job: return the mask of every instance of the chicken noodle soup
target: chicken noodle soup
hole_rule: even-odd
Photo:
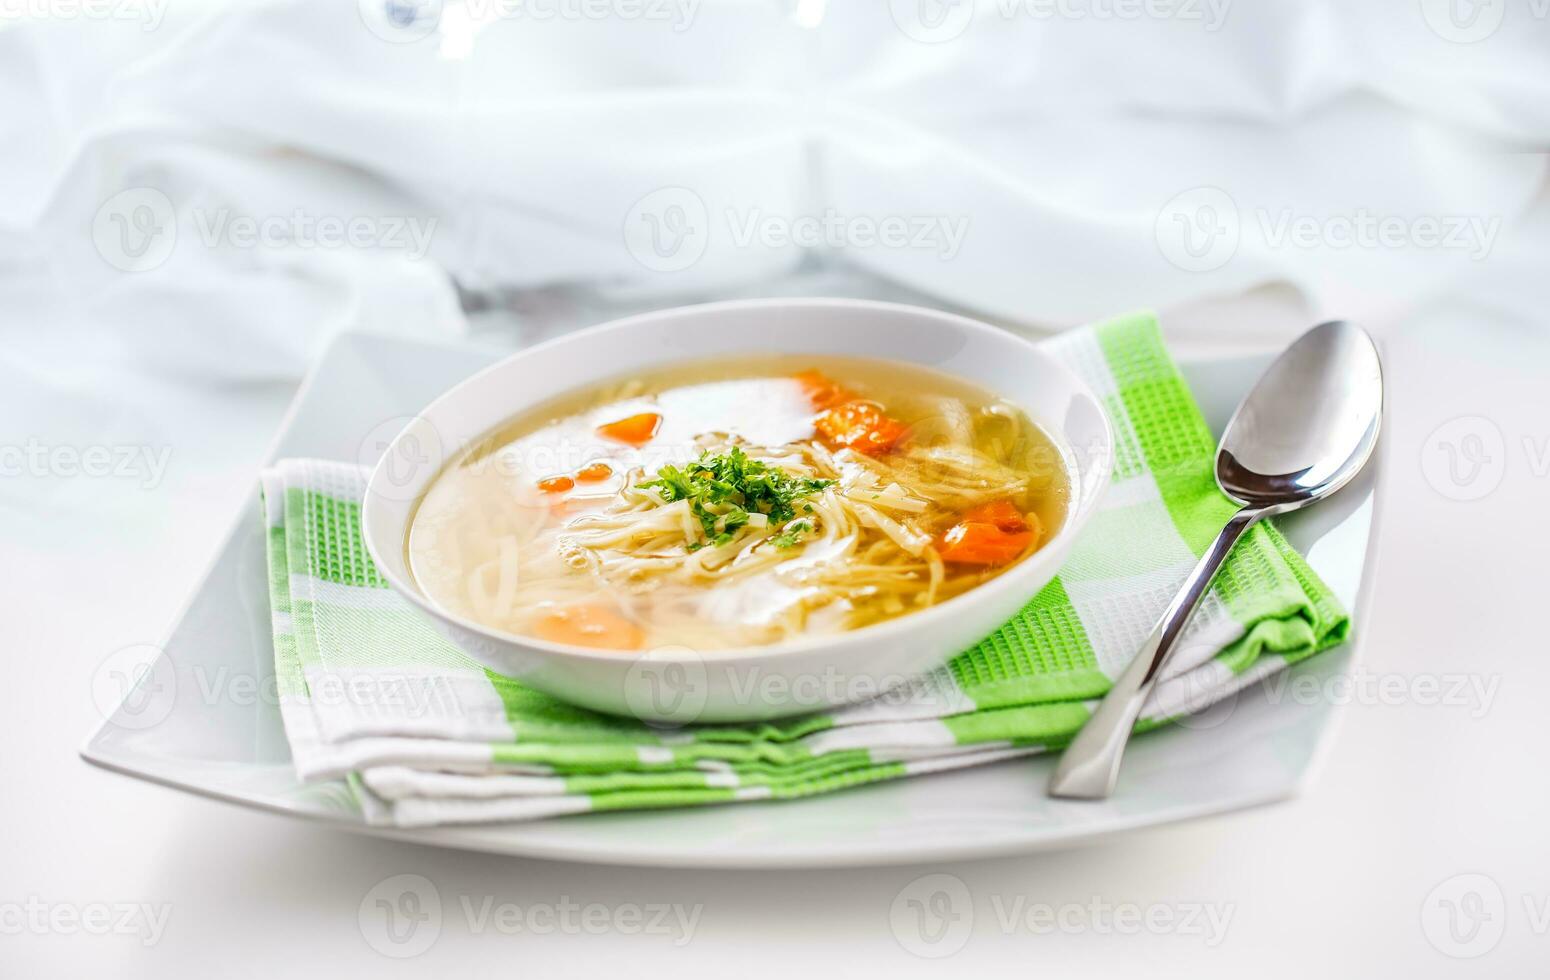
[[[1000,574],[1038,549],[1063,522],[1068,496],[1065,465],[1050,439],[1017,407],[961,380],[915,366],[863,359],[766,357],[688,364],[559,399],[499,427],[439,474],[417,508],[406,543],[410,568],[422,592],[444,609],[489,627],[560,643],[624,651],[677,644],[700,650],[745,647],[859,628],[939,604]]]

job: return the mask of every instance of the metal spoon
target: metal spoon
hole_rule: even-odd
[[[1207,550],[1134,659],[1063,754],[1048,788],[1053,797],[1104,799],[1113,791],[1127,740],[1149,692],[1167,664],[1180,634],[1235,542],[1256,520],[1302,508],[1341,489],[1365,466],[1377,442],[1381,422],[1383,389],[1380,361],[1372,339],[1360,327],[1336,320],[1313,328],[1298,339],[1269,368],[1238,407],[1221,438],[1216,458],[1216,480],[1222,491],[1240,507]]]

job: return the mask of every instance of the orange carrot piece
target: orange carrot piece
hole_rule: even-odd
[[[639,448],[653,439],[662,424],[662,415],[655,413],[641,413],[596,427],[596,431],[601,436]]]
[[[975,507],[961,515],[964,523],[979,523],[990,524],[1005,532],[1017,532],[1029,529],[1025,516],[1010,500],[1002,499]]]
[[[865,454],[875,455],[889,452],[907,433],[907,427],[883,413],[882,409],[871,401],[852,400],[820,413],[814,420],[814,426],[823,442],[832,450],[850,448]]]
[[[539,490],[548,493],[555,493],[567,491],[574,487],[575,482],[571,477],[562,475],[548,478],[538,481],[537,486]]]
[[[555,609],[538,618],[533,627],[536,635],[542,640],[600,649],[632,650],[640,648],[644,639],[643,630],[609,607],[597,604],[583,603]]]
[[[825,409],[854,399],[854,395],[815,369],[810,369],[796,374],[796,379],[801,385],[815,408]]]
[[[796,375],[814,408],[821,410],[814,420],[814,425],[824,443],[831,449],[851,448],[863,453],[877,455],[891,450],[907,433],[907,427],[885,414],[876,403],[862,399],[816,370],[807,370]]]
[[[1034,537],[1032,531],[1008,532],[988,523],[961,522],[946,532],[939,541],[938,550],[944,561],[962,564],[989,566],[1004,565],[1018,558],[1032,544]]]
[[[597,462],[584,467],[576,473],[576,479],[582,482],[598,482],[606,479],[614,473],[610,465],[603,462]]]

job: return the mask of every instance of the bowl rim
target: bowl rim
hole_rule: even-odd
[[[1026,337],[964,315],[911,304],[835,297],[784,297],[709,302],[676,306],[622,317],[574,330],[515,351],[463,379],[426,404],[390,442],[369,475],[361,507],[362,539],[378,571],[394,590],[427,615],[499,644],[530,648],[548,655],[621,666],[647,659],[660,663],[713,660],[719,664],[776,659],[823,651],[874,645],[955,613],[967,603],[1018,590],[1018,583],[1041,574],[1049,556],[1065,553],[1109,488],[1114,462],[1114,430],[1106,412],[1100,411],[1104,443],[1091,478],[1098,486],[1067,514],[1060,530],[1031,555],[1001,575],[929,608],[841,633],[802,637],[759,646],[695,649],[680,645],[667,645],[643,651],[616,651],[559,643],[491,628],[438,606],[411,581],[402,581],[379,553],[370,518],[378,494],[372,490],[385,471],[385,462],[411,427],[486,374],[508,369],[512,362],[559,345],[577,343],[636,328],[643,322],[674,318],[688,313],[783,308],[805,310],[860,310],[925,317],[975,334],[1022,345],[1038,356],[1101,409],[1102,401],[1085,381]],[[1067,461],[1069,477],[1072,450],[1061,433],[1047,432]],[[435,479],[433,475],[408,512],[411,520],[419,499]],[[400,548],[408,527],[396,527]],[[588,382],[582,379],[566,390],[584,387]],[[687,357],[663,363],[692,360]],[[956,377],[951,370],[936,368]]]

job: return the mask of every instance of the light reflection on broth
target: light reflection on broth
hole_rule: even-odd
[[[1062,525],[1068,496],[1064,465],[1052,442],[1017,407],[964,381],[911,365],[865,359],[779,356],[691,363],[563,397],[498,427],[439,475],[417,508],[405,547],[418,587],[445,609],[491,628],[563,643],[622,650],[681,645],[700,650],[739,648],[858,628],[938,604],[999,574],[1038,549]]]

